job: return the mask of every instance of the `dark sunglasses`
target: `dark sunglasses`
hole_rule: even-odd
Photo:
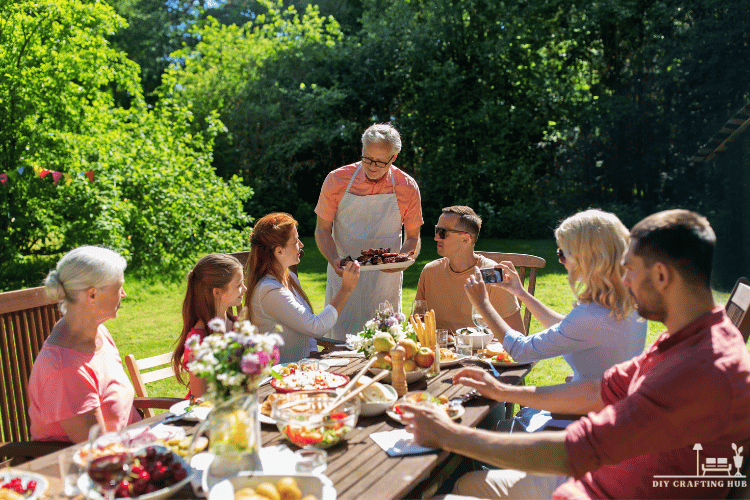
[[[566,259],[564,252],[559,247],[556,252],[559,260],[564,263]]]
[[[464,231],[455,230],[444,228],[437,226],[435,226],[435,235],[441,239],[445,239],[447,235],[448,232],[460,233],[469,234],[468,232]]]

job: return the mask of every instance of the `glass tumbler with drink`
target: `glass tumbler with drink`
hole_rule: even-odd
[[[106,500],[111,500],[115,498],[115,492],[118,485],[129,473],[133,457],[131,452],[126,444],[127,438],[122,431],[105,433],[97,424],[90,431],[88,457],[86,469],[89,477],[99,488],[104,494]]]

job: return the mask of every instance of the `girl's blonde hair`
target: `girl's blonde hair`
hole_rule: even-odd
[[[590,209],[576,214],[564,220],[555,230],[555,236],[558,246],[564,253],[570,268],[568,279],[579,304],[594,303],[610,309],[615,319],[619,321],[628,316],[635,308],[631,297],[623,283],[623,273],[622,259],[630,241],[630,233],[615,214],[595,209]]]

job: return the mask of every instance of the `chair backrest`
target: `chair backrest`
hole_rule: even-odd
[[[474,252],[479,254],[496,262],[509,261],[513,263],[519,275],[521,282],[526,288],[531,295],[534,295],[537,275],[537,270],[545,267],[546,263],[545,259],[537,256],[525,254],[506,253],[479,251]],[[528,334],[530,326],[531,316],[531,312],[526,308],[523,316],[524,334]],[[528,269],[528,285],[526,285],[526,273]]]
[[[736,283],[725,306],[726,314],[742,334],[746,344],[750,335],[750,314],[747,313],[750,308],[750,279],[741,276]]]
[[[128,354],[125,358],[125,364],[129,373],[137,397],[148,397],[148,393],[145,384],[175,376],[175,372],[171,362],[173,352],[168,352],[163,354],[136,360],[133,354]],[[141,408],[146,418],[154,416],[154,411],[150,408]],[[148,370],[162,365],[166,365],[165,367],[145,372],[142,370]]]
[[[34,360],[55,324],[62,317],[56,302],[46,297],[43,287],[0,293],[0,374],[2,381],[3,402],[0,406],[0,414],[2,418],[2,442],[30,441],[31,437],[28,416],[29,399],[27,386]]]

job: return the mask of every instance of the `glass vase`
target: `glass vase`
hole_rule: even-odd
[[[203,486],[210,487],[217,482],[236,475],[242,471],[262,471],[259,452],[262,445],[261,440],[259,414],[260,409],[257,393],[253,391],[236,396],[224,402],[219,402],[209,414],[196,432],[193,440],[194,444],[198,436],[206,432],[209,438],[208,452],[213,455],[213,459],[204,473]]]

